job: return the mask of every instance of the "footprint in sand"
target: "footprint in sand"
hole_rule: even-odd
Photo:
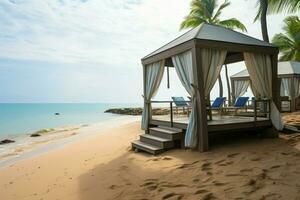
[[[251,161],[260,161],[262,159],[259,157],[254,157],[256,158],[252,158]]]
[[[217,198],[212,194],[214,193],[210,193],[205,195],[200,199],[203,200],[212,200]]]
[[[199,194],[208,193],[209,191],[204,189],[200,189],[198,190],[193,194]]]
[[[186,163],[181,165],[178,167],[176,168],[179,169],[183,169],[194,166],[195,164],[199,162],[200,161],[195,161],[191,163]]]
[[[140,186],[147,188],[145,189],[147,189],[151,191],[156,190],[158,187],[158,183],[157,179],[148,179],[144,181],[146,182]]]
[[[240,172],[252,172],[254,170],[252,169],[241,169]]]
[[[166,183],[161,185],[162,187],[171,188],[186,187],[188,186],[184,184],[178,184]]]
[[[202,171],[207,171],[213,169],[211,167],[211,163],[209,162],[205,162],[207,163],[203,163],[201,167]]]
[[[274,169],[282,167],[279,165],[275,165],[271,167],[270,168],[270,169]]]
[[[127,170],[128,168],[128,166],[124,165],[123,164],[120,168],[120,170]]]
[[[209,176],[213,175],[213,173],[209,171],[205,173]]]
[[[289,155],[293,153],[294,152],[281,152],[282,155]]]
[[[192,182],[196,183],[200,181],[201,180],[197,178],[192,180],[194,181]]]
[[[172,200],[170,199],[175,200],[179,200],[183,198],[183,195],[182,194],[178,194],[171,192],[173,193],[169,193],[163,196],[162,199],[163,200],[167,200],[165,199]]]
[[[168,157],[163,157],[162,160],[172,160],[172,158]]]
[[[216,161],[215,164],[219,164],[225,162],[227,160],[225,159],[221,159],[223,160]]]
[[[240,154],[241,153],[235,153],[227,155],[228,158],[233,158]]]
[[[109,189],[113,189],[112,190],[116,188],[118,186],[114,185],[109,186]]]
[[[226,166],[230,165],[234,163],[233,161],[226,161],[226,162],[218,164],[220,166]]]
[[[213,181],[213,184],[216,186],[223,186],[227,184],[225,183],[224,183],[217,181]]]
[[[202,183],[206,183],[212,180],[212,179],[213,178],[209,177],[207,178],[203,180],[202,179]]]
[[[159,158],[155,158],[153,159],[149,159],[149,161],[159,161],[161,159]]]

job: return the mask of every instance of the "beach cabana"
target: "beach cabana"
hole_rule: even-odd
[[[286,96],[290,102],[290,111],[294,112],[295,111],[300,109],[300,102],[299,98],[300,94],[300,62],[286,61],[288,62],[278,62],[278,80],[280,87],[280,95],[282,100],[286,102]],[[232,93],[233,99],[237,98],[243,95],[247,90],[249,86],[250,86],[253,93],[255,97],[260,97],[255,88],[251,83],[249,73],[246,69],[230,77],[231,79]]]
[[[144,108],[142,116],[142,129],[144,129],[146,134],[141,136],[141,139],[132,143],[133,148],[155,153],[160,151],[167,144],[171,144],[170,140],[176,139],[179,128],[184,134],[184,146],[190,148],[196,148],[201,152],[209,150],[209,134],[218,131],[224,132],[248,129],[269,128],[273,125],[278,129],[282,128],[281,120],[279,112],[277,108],[279,105],[279,87],[277,79],[278,48],[268,43],[228,29],[218,26],[206,24],[202,24],[177,38],[142,59],[143,70]],[[248,70],[253,83],[257,88],[259,93],[267,99],[270,105],[270,118],[228,117],[216,118],[208,122],[207,113],[207,102],[209,99],[210,93],[220,73],[222,65],[241,61],[245,61]],[[180,81],[190,96],[192,109],[190,116],[185,121],[179,122],[173,122],[172,113],[169,119],[153,120],[151,112],[152,104],[159,103],[152,100],[160,85],[163,75],[165,67],[174,67],[178,76]],[[170,109],[172,110],[172,103],[170,103]]]

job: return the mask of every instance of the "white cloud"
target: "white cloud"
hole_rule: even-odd
[[[67,98],[66,94],[70,95],[67,101],[80,101],[80,97],[86,97],[83,101],[91,99],[110,101],[118,98],[118,84],[122,84],[127,90],[122,91],[124,96],[128,95],[127,101],[140,100],[141,90],[142,92],[140,59],[154,50],[181,34],[178,30],[180,23],[189,10],[189,0],[0,0],[0,58],[15,61],[19,60],[16,65],[22,66],[22,60],[38,61],[56,63],[66,63],[70,66],[74,65],[74,69],[69,69],[64,72],[65,77],[61,78],[60,82],[62,86],[52,87],[48,90],[58,90],[63,86],[61,93],[53,93],[53,97]],[[232,5],[224,10],[222,18],[236,17],[245,24],[248,30],[248,34],[261,39],[260,27],[259,23],[252,24],[256,10],[254,0],[231,0]],[[157,98],[166,99],[171,95],[180,95],[185,96],[183,88],[177,89],[180,85],[175,73],[172,73],[172,89],[167,91],[164,82]],[[285,15],[275,15],[268,17],[270,37],[281,31],[282,23]],[[232,75],[244,67],[240,63],[228,68]],[[116,83],[111,85],[102,85],[103,81],[98,83],[100,79]],[[15,99],[22,101],[23,97],[15,98],[11,95],[7,94],[8,101]],[[114,68],[114,72],[106,73],[98,68],[102,68],[106,70]],[[92,67],[97,68],[90,74],[85,67]],[[8,82],[8,80],[1,85],[7,85],[18,84],[14,81]],[[214,87],[212,98],[217,95],[217,87]],[[106,93],[97,94],[98,91],[110,91]],[[80,95],[78,89],[85,93]],[[44,101],[51,97],[45,96]],[[80,70],[75,73],[71,70]],[[9,74],[13,77],[14,71]],[[49,86],[54,81],[49,81]],[[41,101],[38,96],[36,101]],[[23,62],[24,66],[29,63]],[[9,67],[4,69],[9,71]]]
[[[182,15],[186,13],[187,5],[182,0],[181,3],[175,4],[170,0],[112,0],[90,0],[86,1],[74,0],[32,0],[28,1],[14,0],[9,1],[7,0],[0,3],[0,15],[3,16],[0,20],[1,33],[0,34],[0,56],[5,58],[43,60],[47,60],[76,63],[77,62],[84,62],[101,64],[107,66],[130,65],[134,65],[138,64],[141,57],[152,48],[153,43],[159,45],[164,39],[170,35],[174,36]],[[168,5],[176,12],[169,12],[166,9]]]

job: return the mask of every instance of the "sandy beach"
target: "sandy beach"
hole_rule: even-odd
[[[136,122],[128,122],[115,127],[107,127],[102,130],[98,130],[97,134],[74,141],[54,150],[19,161],[0,169],[0,192],[2,200],[69,200],[102,200],[119,199],[123,200],[184,199],[300,199],[300,133],[281,136],[277,139],[264,139],[251,134],[228,136],[223,139],[214,141],[210,152],[202,153],[189,150],[172,150],[156,156],[131,151],[130,142],[136,139],[141,134],[140,123]]]

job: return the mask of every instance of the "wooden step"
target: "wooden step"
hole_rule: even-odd
[[[174,141],[170,139],[163,138],[148,134],[145,134],[140,136],[140,141],[145,143],[160,147],[165,149],[169,149],[174,147]]]
[[[158,137],[173,140],[178,140],[182,139],[182,136],[183,134],[181,129],[166,127],[151,127],[149,130],[149,134]]]
[[[147,152],[151,154],[156,155],[164,151],[164,149],[160,147],[156,146],[146,143],[139,141],[141,140],[137,140],[133,142],[132,143],[132,148],[135,149],[141,150]]]

